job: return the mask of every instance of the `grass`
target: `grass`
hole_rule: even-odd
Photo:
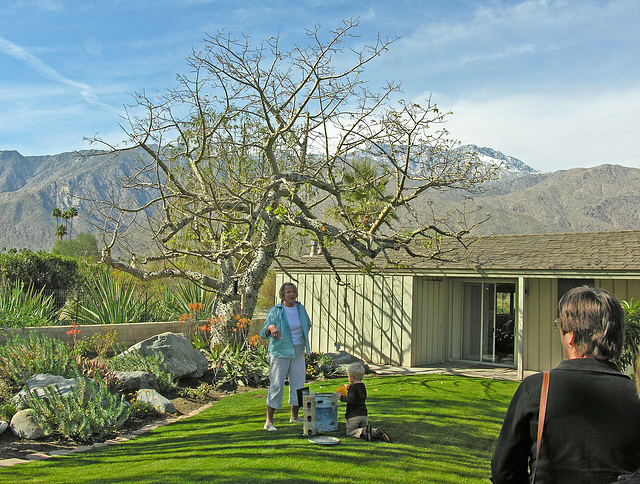
[[[124,482],[157,483],[227,482],[256,484],[269,482],[290,483],[334,482],[347,483],[400,483],[415,482],[446,483],[487,482],[493,448],[509,401],[517,386],[517,382],[439,375],[366,378],[370,422],[373,427],[382,427],[391,435],[392,443],[370,443],[345,437],[344,404],[339,404],[339,430],[334,434],[343,440],[338,446],[322,446],[310,443],[302,434],[301,425],[288,424],[288,408],[276,413],[277,432],[263,431],[266,389],[234,395],[223,399],[198,415],[155,430],[128,442],[77,454],[0,469],[0,482],[72,483],[119,483]],[[309,384],[311,391],[332,392],[345,381],[331,380]]]

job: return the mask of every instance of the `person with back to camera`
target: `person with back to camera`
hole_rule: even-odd
[[[269,371],[270,383],[267,396],[267,414],[264,429],[268,431],[274,431],[278,429],[272,424],[275,410],[282,408],[285,379],[289,377],[289,403],[291,407],[290,423],[303,423],[299,415],[299,405],[297,397],[297,390],[304,387],[306,374],[305,359],[305,350],[310,353],[308,335],[311,325],[310,319],[303,305],[297,301],[297,288],[293,283],[287,282],[282,285],[279,291],[281,302],[269,310],[260,336],[264,338],[270,338],[268,349],[270,369]]]
[[[365,385],[362,381],[365,373],[364,368],[360,363],[354,363],[349,366],[347,370],[348,378],[350,385],[344,385],[336,391],[336,396],[343,402],[347,403],[345,416],[346,420],[346,433],[348,437],[360,438],[368,441],[379,440],[390,442],[390,437],[382,428],[372,429],[368,422],[368,414],[366,404],[366,400],[367,394]]]
[[[497,484],[529,483],[531,470],[536,483],[614,483],[619,475],[636,471],[640,466],[640,399],[633,381],[618,370],[614,363],[619,359],[623,346],[625,329],[624,312],[618,300],[606,291],[583,286],[567,292],[558,303],[559,317],[556,321],[566,359],[550,371],[547,404],[539,457],[536,465],[538,418],[543,375],[537,374],[525,378],[516,391],[508,408],[491,463],[492,481]]]

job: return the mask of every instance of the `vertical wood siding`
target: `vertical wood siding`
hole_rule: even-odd
[[[562,351],[559,338],[558,330],[554,328],[553,322],[557,316],[557,283],[555,279],[526,279],[525,313],[524,328],[524,368],[528,370],[539,371],[549,370],[560,362],[562,358]]]
[[[448,343],[447,335],[449,326],[447,320],[447,283],[443,280],[431,280],[426,277],[415,277],[413,302],[414,313],[413,320],[413,337],[411,343],[411,366],[421,366],[443,362],[447,359]]]
[[[344,350],[370,363],[411,366],[413,298],[413,276],[394,275],[374,278],[363,274],[350,274],[344,277],[347,286],[339,286],[332,275],[319,273],[292,273],[291,275],[298,287],[299,299],[306,307],[312,322],[310,340],[312,352],[335,352],[334,344],[338,343]],[[277,276],[277,287],[281,285],[286,278],[280,272]]]
[[[460,297],[462,282],[451,279],[436,280],[432,278],[409,275],[392,275],[372,277],[357,273],[344,276],[347,286],[339,286],[331,273],[298,272],[291,275],[298,288],[300,301],[305,305],[312,322],[310,336],[312,352],[335,352],[334,344],[338,343],[346,351],[370,363],[404,366],[423,366],[460,358],[461,301]],[[557,318],[558,288],[557,278],[525,278],[525,290],[523,364],[525,371],[544,371],[554,367],[564,359],[558,331],[552,322]],[[640,300],[640,280],[610,279],[597,279],[594,286],[607,290],[621,300]],[[291,278],[277,272],[277,287]]]

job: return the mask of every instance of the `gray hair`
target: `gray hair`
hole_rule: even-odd
[[[295,284],[291,282],[286,282],[280,287],[279,292],[279,296],[282,301],[284,298],[284,294],[287,286],[291,286],[295,290],[296,294],[298,293],[297,288]]]

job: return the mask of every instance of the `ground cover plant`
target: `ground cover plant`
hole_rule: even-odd
[[[333,434],[342,438],[342,444],[332,447],[312,444],[303,436],[301,424],[288,424],[287,411],[277,412],[275,422],[279,432],[267,432],[263,430],[266,389],[225,397],[200,414],[142,435],[131,441],[83,453],[0,469],[0,480],[7,482],[86,482],[99,483],[123,482],[158,483],[225,482],[244,483],[280,482],[284,483],[317,482],[365,483],[376,482],[395,483],[418,482],[443,483],[487,482],[493,448],[509,401],[517,386],[517,382],[439,375],[392,377],[366,377],[370,418],[374,426],[382,426],[392,437],[392,443],[370,443],[345,437],[344,404],[339,405],[339,430]],[[335,379],[310,383],[311,391],[332,392],[347,379]]]

